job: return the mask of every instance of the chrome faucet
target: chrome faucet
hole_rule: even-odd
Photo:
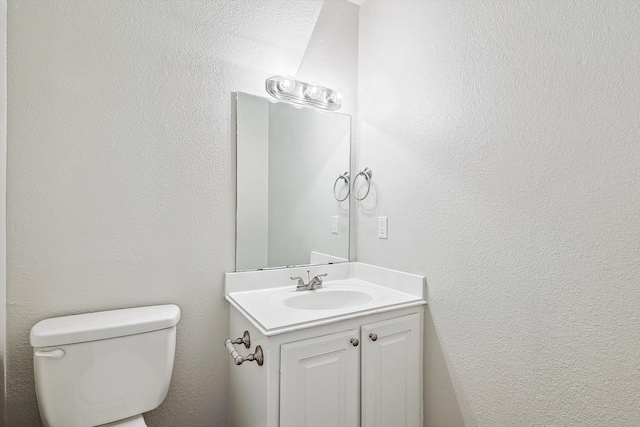
[[[322,288],[322,277],[326,277],[329,273],[321,274],[314,276],[306,285],[302,277],[291,277],[291,280],[297,280],[298,282],[296,288],[297,291],[309,290],[313,290],[317,289]],[[309,271],[307,271],[309,278]]]

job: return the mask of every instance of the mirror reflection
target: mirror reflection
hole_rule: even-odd
[[[349,247],[349,189],[350,135],[351,118],[347,115],[308,108],[298,108],[286,103],[275,103],[265,98],[238,92],[237,97],[237,208],[236,271],[297,265],[320,264],[348,261]]]

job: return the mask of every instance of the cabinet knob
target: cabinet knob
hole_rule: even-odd
[[[373,333],[370,333],[369,336],[370,337],[372,341],[376,341],[378,338],[377,334]]]
[[[359,340],[356,338],[352,338],[350,341],[353,346],[358,346],[359,344]]]

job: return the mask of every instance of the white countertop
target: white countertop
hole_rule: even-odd
[[[426,289],[424,277],[359,263],[345,263],[343,264],[249,272],[228,273],[225,280],[227,301],[241,312],[264,335],[269,336],[357,317],[418,305],[426,304]],[[294,298],[306,297],[307,293],[329,293],[338,292],[364,297],[365,301],[349,307],[322,309],[307,309],[291,308],[289,301]],[[290,280],[290,276],[307,276],[306,270],[314,270],[311,275],[327,272],[332,280],[325,280],[322,289],[314,290],[296,291],[296,284]]]

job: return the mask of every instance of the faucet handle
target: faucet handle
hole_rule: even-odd
[[[302,277],[290,277],[291,280],[298,280],[297,287],[300,288],[305,286],[304,281]]]
[[[314,277],[312,280],[313,283],[315,288],[322,288],[322,284],[323,282],[322,277],[326,277],[328,274],[329,273],[325,273],[323,274],[319,274],[315,276]]]

